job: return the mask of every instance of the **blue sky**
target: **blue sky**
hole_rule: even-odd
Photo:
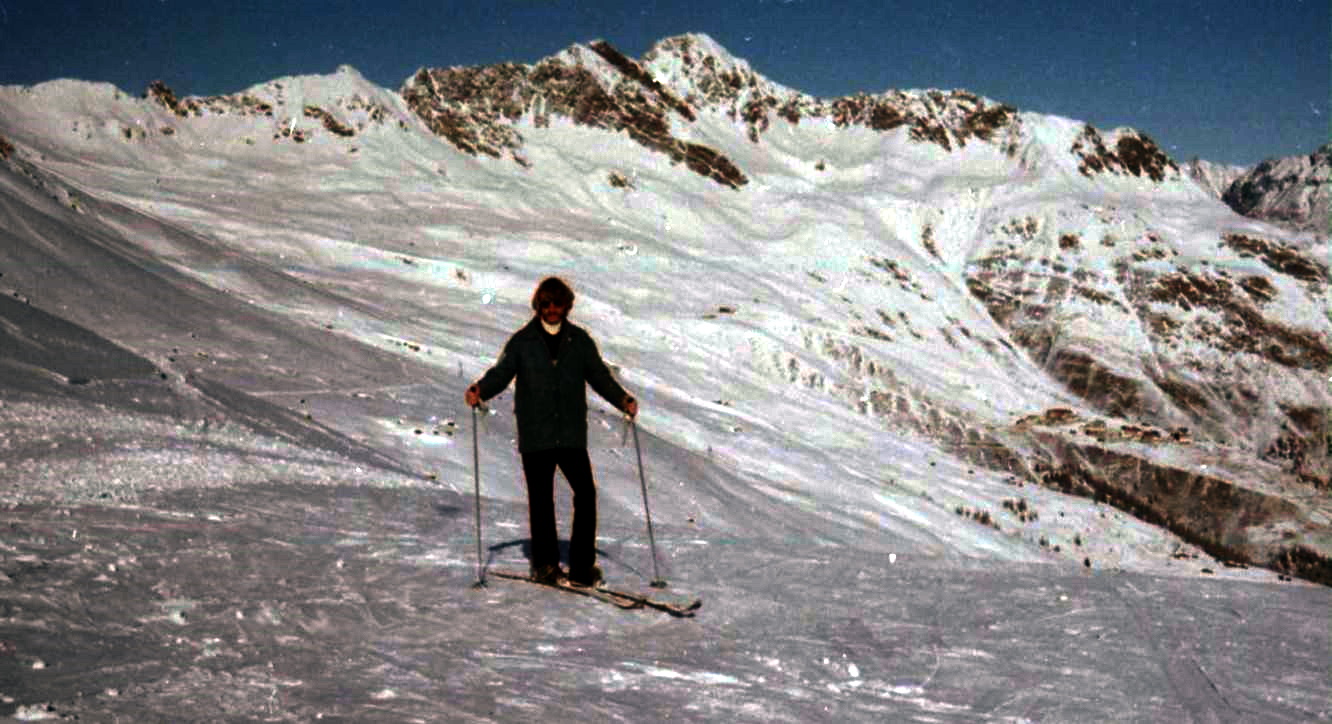
[[[1128,124],[1149,134],[1180,162],[1195,157],[1247,166],[1268,157],[1307,153],[1328,141],[1329,50],[1332,16],[1327,0],[1170,0],[1085,3],[1068,0],[934,0],[926,2],[807,0],[612,1],[608,0],[435,0],[424,2],[321,0],[220,1],[130,0],[115,3],[26,0],[0,0],[0,84],[31,84],[62,77],[111,82],[134,95],[159,78],[183,96],[232,93],[282,75],[332,72],[339,64],[352,64],[372,81],[395,90],[416,68],[535,61],[575,43],[604,38],[631,56],[640,56],[657,39],[687,32],[705,32],[774,81],[823,98],[900,88],[963,88],[1026,110],[1062,115],[1106,128]]]

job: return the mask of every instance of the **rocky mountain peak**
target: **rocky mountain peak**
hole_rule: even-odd
[[[765,95],[791,97],[801,94],[777,84],[755,72],[748,61],[733,55],[708,35],[695,33],[666,38],[653,45],[642,59],[642,65],[662,83],[670,87],[694,105],[708,105],[737,100],[750,95]]]
[[[642,63],[654,76],[677,91],[692,107],[720,109],[733,120],[744,124],[748,138],[756,144],[776,119],[798,125],[802,119],[829,119],[838,127],[861,126],[884,132],[907,126],[911,139],[938,144],[947,150],[964,147],[969,139],[996,141],[1001,128],[1009,127],[1005,147],[1011,155],[1016,152],[1017,110],[962,90],[893,91],[872,95],[863,93],[835,99],[819,99],[776,83],[755,71],[746,60],[736,57],[706,34],[689,34],[663,39],[646,53]]]
[[[727,187],[738,188],[749,181],[735,164],[711,147],[677,138],[672,131],[672,118],[677,115],[689,123],[695,120],[692,109],[651,76],[637,61],[631,60],[605,41],[596,41],[587,46],[575,46],[532,66],[509,63],[492,66],[420,70],[401,90],[409,106],[435,132],[465,152],[500,157],[507,155],[523,166],[530,165],[522,151],[524,140],[514,124],[527,116],[536,128],[548,127],[553,116],[565,117],[578,125],[625,133],[633,140]]]
[[[1267,160],[1235,179],[1222,195],[1222,199],[1238,213],[1299,231],[1313,232],[1324,237],[1328,236],[1330,212],[1328,180],[1332,167],[1332,144],[1327,144],[1310,154]]]

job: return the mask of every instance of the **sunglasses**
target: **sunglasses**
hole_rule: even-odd
[[[567,305],[550,299],[540,299],[538,302],[538,308],[541,309],[551,308],[562,309]]]

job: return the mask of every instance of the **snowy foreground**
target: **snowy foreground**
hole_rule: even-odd
[[[1300,284],[1218,245],[1219,229],[1274,238],[1315,255],[1319,246],[1235,215],[1184,179],[1086,178],[1059,156],[1084,129],[1071,120],[1025,115],[1016,158],[977,141],[953,154],[908,138],[811,120],[746,141],[723,114],[706,112],[689,132],[722,148],[751,175],[744,190],[724,188],[626,139],[555,119],[540,129],[524,118],[524,163],[465,155],[424,129],[397,96],[344,69],[332,76],[286,79],[251,90],[275,108],[273,116],[220,113],[183,121],[151,101],[72,81],[0,91],[0,305],[0,717],[92,721],[1098,721],[1297,722],[1332,719],[1332,590],[1254,567],[1228,567],[1175,535],[1087,498],[1069,496],[957,451],[1003,438],[1016,419],[1061,407],[1097,414],[1019,347],[967,290],[962,271],[1012,245],[1035,250],[1007,262],[1025,274],[1070,263],[1116,296],[1114,264],[1233,267],[1238,275],[1272,274],[1270,313],[1322,340],[1328,323]],[[472,417],[461,396],[527,316],[530,291],[549,272],[570,278],[579,297],[573,313],[642,404],[639,425],[665,595],[701,595],[699,615],[684,621],[508,581],[478,582]],[[642,589],[653,575],[636,460],[621,419],[594,399],[589,441],[600,492],[600,561],[613,585]],[[525,568],[526,508],[507,393],[479,424],[483,566]],[[1151,339],[1110,308],[1070,298],[1062,345],[1124,359]],[[1281,471],[1241,447],[1119,445],[1205,471],[1218,448],[1264,476]],[[1262,394],[1273,409],[1308,392],[1305,371],[1276,370]],[[296,110],[312,104],[371,121],[348,140]],[[1328,502],[1310,494],[1294,536],[1327,532]],[[1205,358],[1213,349],[1186,340],[1155,359]],[[1227,434],[1264,429],[1238,412],[1216,423]],[[567,490],[557,500],[567,533]],[[1068,228],[1086,238],[1065,250]]]
[[[225,427],[213,433],[105,414],[97,424],[43,421],[31,445],[74,447],[80,458],[51,463],[67,481],[87,462],[80,435],[123,440],[121,470],[153,479],[152,464],[189,475],[226,476],[232,485],[144,493],[134,505],[20,502],[0,509],[5,576],[0,596],[8,654],[0,659],[0,690],[21,719],[76,715],[83,721],[703,721],[1305,721],[1329,718],[1329,590],[1312,585],[1096,571],[1064,563],[971,558],[927,552],[914,542],[834,543],[757,526],[745,536],[711,533],[670,514],[655,522],[663,569],[674,590],[698,593],[706,602],[696,619],[677,620],[499,579],[477,590],[472,498]],[[633,512],[612,507],[603,518],[600,557],[612,581],[632,586],[651,577],[651,555]],[[485,499],[488,565],[524,567],[525,507],[521,501]],[[594,455],[608,488],[629,488],[619,450]],[[23,404],[0,408],[8,427],[44,414]],[[671,467],[664,446],[654,441],[648,455],[658,469]],[[785,515],[772,504],[755,509],[755,519]],[[56,408],[65,421],[88,411]]]

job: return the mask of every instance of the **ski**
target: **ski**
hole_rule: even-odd
[[[657,610],[679,618],[693,617],[702,604],[701,599],[695,598],[688,602],[676,603],[655,599],[646,595],[612,588],[602,585],[591,587],[576,586],[564,578],[552,583],[535,581],[529,574],[505,570],[491,570],[491,575],[500,578],[522,581],[557,589],[600,600],[626,610],[648,608]]]

